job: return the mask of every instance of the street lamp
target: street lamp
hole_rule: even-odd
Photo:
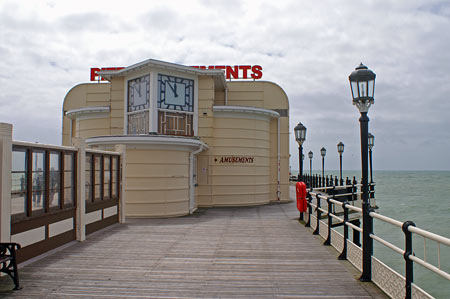
[[[326,155],[326,150],[323,146],[322,149],[320,151],[322,158],[322,177],[323,187],[325,184],[324,168],[324,159]]]
[[[370,133],[368,133],[368,139],[369,157],[370,175],[370,183],[373,183],[372,163],[372,149],[374,145],[374,135]]]
[[[363,245],[362,274],[360,278],[361,281],[371,281],[371,257],[373,253],[373,241],[370,237],[373,231],[373,220],[370,216],[370,206],[368,192],[368,125],[369,119],[367,115],[369,108],[374,102],[374,96],[375,80],[376,74],[361,63],[349,76],[351,91],[353,100],[353,104],[357,107],[361,115],[359,119],[360,125],[361,147],[362,169],[362,197],[363,231]]]
[[[312,165],[313,153],[311,150],[308,154],[308,156],[310,160],[310,184],[312,188]]]
[[[298,180],[299,182],[303,180],[303,156],[302,149],[303,151],[302,145],[305,140],[306,136],[306,128],[300,121],[294,129],[295,137],[295,138],[299,146],[299,169]]]
[[[337,145],[337,149],[339,154],[340,160],[340,181],[342,185],[342,155],[344,151],[344,144],[341,142],[340,141]]]

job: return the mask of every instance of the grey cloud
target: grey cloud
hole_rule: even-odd
[[[64,16],[60,18],[57,22],[56,26],[58,26],[65,30],[72,32],[102,32],[116,34],[120,32],[132,30],[132,26],[131,26],[126,22],[124,20],[109,14],[98,12],[88,12],[86,13],[77,13]]]
[[[177,14],[177,12],[167,7],[157,7],[152,9],[141,16],[140,19],[143,25],[153,31],[158,30],[166,31],[172,28],[181,26],[180,18],[181,16]]]

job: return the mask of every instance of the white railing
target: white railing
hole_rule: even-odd
[[[410,221],[402,222],[380,214],[370,210],[369,216],[373,219],[379,220],[401,229],[405,235],[405,250],[376,235],[372,232],[368,235],[374,240],[404,257],[406,266],[405,278],[374,257],[372,255],[372,262],[376,269],[372,268],[372,279],[379,287],[393,298],[400,298],[423,297],[432,298],[429,294],[416,285],[412,284],[413,271],[412,262],[416,263],[450,281],[450,274],[443,269],[441,254],[441,244],[450,248],[450,239],[446,237],[415,227],[414,223]],[[330,187],[314,188],[309,192],[308,211],[308,215],[306,226],[310,226],[314,228],[314,234],[323,234],[320,231],[321,226],[326,227],[329,233],[322,236],[326,238],[325,245],[333,245],[334,247],[342,249],[339,259],[347,259],[347,245],[352,243],[348,239],[348,227],[358,232],[364,233],[363,229],[349,221],[349,210],[359,215],[362,215],[362,209],[345,201],[336,200],[336,198],[344,194],[330,195],[318,192],[323,191],[336,190],[337,188]],[[419,258],[414,252],[412,248],[412,234],[418,235],[424,238],[424,254],[423,258]],[[427,261],[426,239],[437,243],[437,266]],[[344,236],[330,228],[336,226],[344,224]],[[384,279],[382,274],[373,273],[377,271],[391,272],[388,276],[392,279]],[[342,241],[339,245],[335,246],[337,240],[331,240],[332,236],[338,236]],[[405,284],[404,288],[399,289],[398,284],[392,282],[400,280]],[[336,206],[342,208],[343,212],[338,215],[334,212]],[[361,261],[356,262],[350,261],[361,270],[359,265]],[[328,218],[327,222],[321,220],[322,214]],[[322,201],[327,202],[327,208],[322,208]],[[346,194],[347,196],[354,195],[355,193]],[[341,186],[345,188],[353,185]],[[315,215],[311,212],[314,208]],[[341,217],[343,213],[344,218]]]

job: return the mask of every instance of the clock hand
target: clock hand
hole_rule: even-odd
[[[140,84],[136,84],[135,83],[134,88],[138,94],[139,97],[141,97],[141,91]]]
[[[175,82],[173,87],[168,81],[167,84],[170,88],[174,94],[175,97],[178,97],[177,90],[177,86]]]
[[[177,85],[175,82],[174,87],[174,96],[177,97],[178,97],[177,90]]]

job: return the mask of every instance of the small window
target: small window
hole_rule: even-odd
[[[34,211],[43,210],[45,206],[45,169],[44,165],[45,157],[45,152],[33,152],[32,155],[32,210]]]
[[[49,185],[49,207],[59,207],[60,203],[61,195],[60,197],[61,189],[60,183],[61,178],[60,159],[60,153],[50,153],[50,162]]]
[[[12,184],[11,188],[12,208],[12,215],[17,214],[26,213],[27,187],[27,155],[25,150],[13,150],[12,155],[12,170],[11,174]]]

